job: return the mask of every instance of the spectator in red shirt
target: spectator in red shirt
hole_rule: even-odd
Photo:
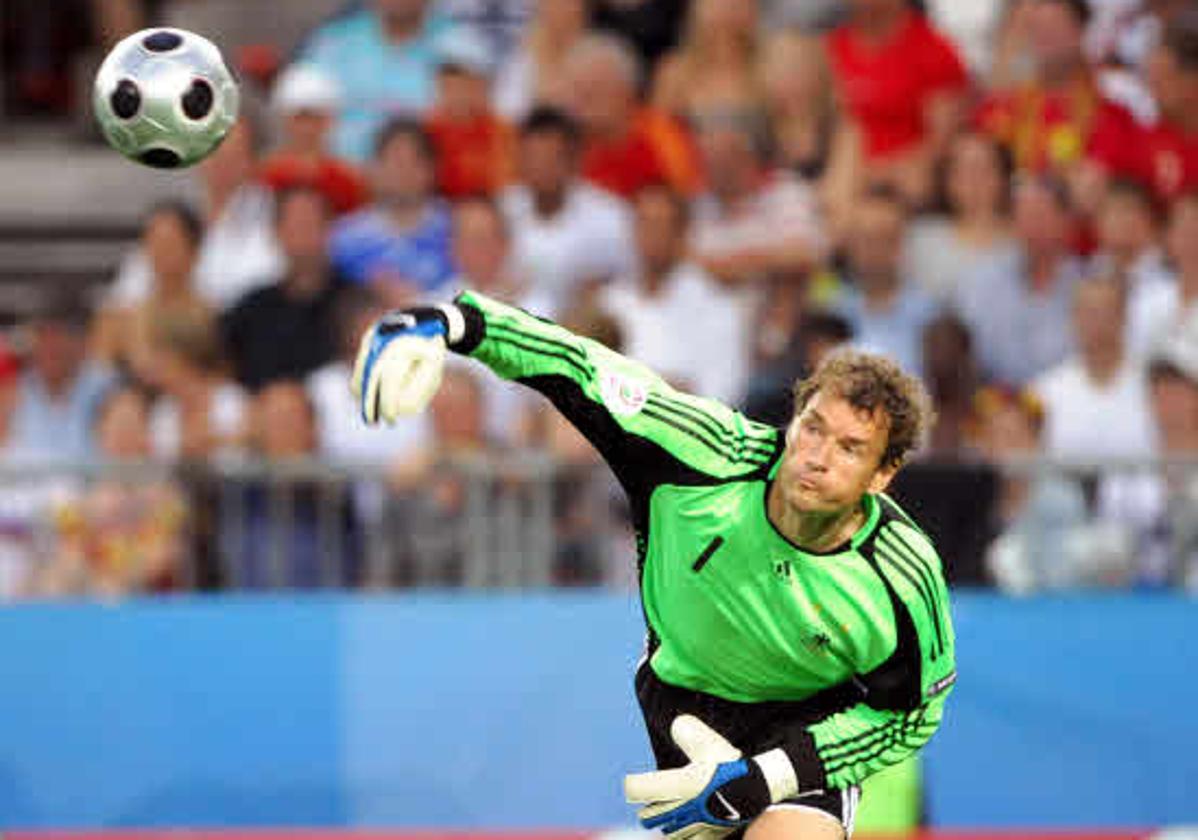
[[[696,149],[687,133],[671,116],[639,104],[637,94],[639,67],[635,54],[617,38],[604,35],[588,35],[569,54],[566,65],[570,108],[582,126],[584,138],[582,162],[583,176],[594,183],[627,199],[649,184],[666,183],[685,195],[692,195],[700,184]]]
[[[455,29],[443,36],[437,46],[437,68],[435,102],[424,126],[437,150],[437,182],[440,193],[450,200],[477,195],[493,196],[511,180],[514,138],[511,127],[493,112],[490,103],[490,85],[493,66],[483,41],[466,29]]]
[[[353,165],[333,156],[328,148],[328,138],[341,102],[340,91],[336,82],[314,66],[298,64],[284,71],[274,88],[273,103],[281,121],[283,140],[279,148],[263,162],[260,178],[274,191],[309,186],[321,192],[336,213],[345,213],[357,209],[367,201],[369,194],[364,178]]]
[[[1148,82],[1159,109],[1160,119],[1152,126],[1139,125],[1128,112],[1120,111],[1110,116],[1095,137],[1091,149],[1091,156],[1105,172],[1137,181],[1150,188],[1159,201],[1170,202],[1185,192],[1198,187],[1198,10],[1192,9],[1175,18],[1167,28],[1162,42],[1152,54],[1148,67]]]
[[[967,72],[953,45],[930,26],[925,17],[909,8],[906,0],[851,0],[849,21],[828,35],[827,46],[837,92],[849,117],[856,125],[857,142],[870,181],[885,181],[911,200],[922,204],[931,192],[933,165],[942,155],[959,121],[962,97],[968,84]]]
[[[1070,177],[1084,155],[1093,135],[1119,108],[1102,97],[1084,52],[1084,36],[1091,12],[1087,0],[1034,0],[1026,14],[1027,35],[1034,64],[1034,76],[1024,84],[993,93],[983,104],[976,117],[979,127],[1009,149],[1019,170]]]

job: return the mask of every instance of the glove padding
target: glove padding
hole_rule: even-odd
[[[692,763],[681,768],[629,775],[625,778],[625,795],[629,803],[646,805],[637,812],[641,823],[646,828],[660,828],[670,840],[716,840],[749,823],[769,804],[769,793],[760,771],[753,760],[743,758],[739,750],[698,718],[690,715],[681,715],[671,725],[671,737]]]
[[[372,325],[362,337],[351,378],[351,391],[359,403],[363,420],[372,426],[381,420],[392,424],[401,416],[417,414],[425,408],[439,387],[446,354],[448,322],[444,309],[414,308],[389,313]]]

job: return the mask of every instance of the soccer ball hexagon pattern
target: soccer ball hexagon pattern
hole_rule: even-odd
[[[237,118],[239,103],[238,85],[215,44],[200,36],[180,29],[156,28],[137,32],[120,41],[105,59],[98,72],[93,89],[93,112],[109,145],[130,159],[155,168],[176,168],[189,166],[203,159],[220,144]]]

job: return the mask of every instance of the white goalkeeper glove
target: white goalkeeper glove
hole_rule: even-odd
[[[695,716],[681,715],[671,725],[671,737],[692,763],[681,768],[627,775],[624,781],[627,802],[645,805],[637,814],[644,828],[660,828],[670,840],[716,840],[751,822],[771,804],[798,794],[798,782],[791,762],[780,749],[752,758],[744,758],[738,749]]]
[[[402,416],[416,414],[424,409],[439,387],[448,343],[460,340],[465,330],[464,317],[455,305],[444,305],[437,307],[422,307],[398,310],[382,317],[369,328],[361,339],[350,383],[351,391],[359,403],[363,421],[373,425],[382,420],[391,424]]]

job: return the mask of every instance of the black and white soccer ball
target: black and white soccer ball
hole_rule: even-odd
[[[105,59],[98,72],[93,89],[93,111],[105,137],[111,146],[131,160],[157,168],[176,168],[194,165],[218,147],[238,117],[239,99],[238,85],[215,44],[199,35],[180,29],[156,28],[138,32],[120,41]]]

